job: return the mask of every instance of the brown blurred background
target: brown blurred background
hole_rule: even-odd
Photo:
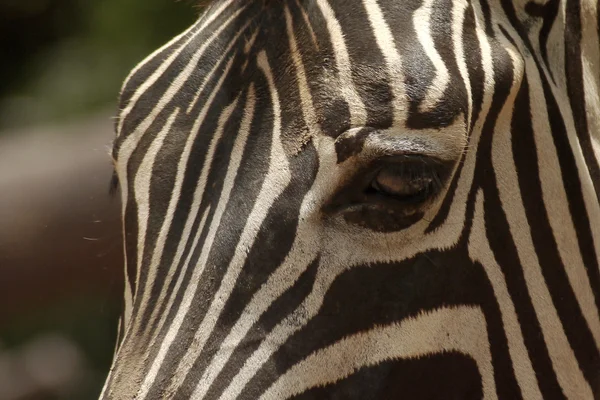
[[[112,168],[108,155],[113,134],[111,118],[115,113],[120,84],[131,68],[147,54],[192,23],[199,11],[192,3],[169,0],[0,0],[0,157],[0,400],[58,399],[81,400],[97,398],[112,358],[122,291],[122,257],[119,195],[108,195]]]

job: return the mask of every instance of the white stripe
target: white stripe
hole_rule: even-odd
[[[233,64],[234,58],[231,58],[227,64],[225,70],[210,95],[194,124],[185,144],[185,146],[178,163],[176,176],[169,205],[165,219],[165,225],[160,229],[164,236],[161,240],[166,240],[166,235],[170,226],[175,210],[180,198],[188,162],[192,148],[200,129],[217,94],[220,90]],[[132,323],[134,331],[137,331],[141,317],[144,313],[145,308],[154,303],[149,297],[150,293],[149,288],[152,282],[148,279],[142,293],[143,297],[140,301],[140,306]],[[186,222],[186,226],[194,221],[195,213],[192,218],[191,212]],[[203,193],[204,188],[199,184],[196,189],[196,193]],[[158,263],[160,259],[158,256],[162,257],[162,246],[154,262]],[[139,267],[138,270],[138,279],[137,286],[139,286]],[[191,208],[196,214],[198,209]],[[170,277],[174,272],[172,267],[171,269]],[[136,296],[141,292],[136,289]],[[207,157],[205,163],[211,162]],[[180,242],[180,246],[185,245]],[[155,314],[156,308],[153,314]]]
[[[598,1],[593,0],[581,1],[581,21],[582,31],[581,36],[582,40],[581,45],[581,59],[583,76],[588,127],[588,130],[591,137],[592,145],[597,162],[600,163],[600,44],[599,30],[598,23]],[[594,237],[600,237],[599,234]]]
[[[234,0],[226,0],[218,9],[213,12],[206,11],[198,21],[180,35],[152,54],[139,64],[133,70],[126,79],[123,85],[123,89],[135,73],[150,61],[164,49],[175,44],[178,39],[192,32],[196,27],[200,26],[197,31],[190,35],[188,39],[162,63],[154,72],[135,92],[129,101],[127,106],[121,112],[117,132],[120,136],[124,120],[140,98],[146,91],[150,87],[151,87],[192,41],[201,34],[208,25],[221,15],[225,8],[231,4]]]
[[[220,398],[224,400],[237,397],[252,378],[260,369],[265,362],[296,332],[304,327],[318,312],[330,287],[341,273],[355,265],[354,258],[361,253],[362,248],[357,248],[358,242],[349,239],[348,235],[341,235],[342,241],[337,241],[331,237],[319,237],[315,235],[321,243],[327,243],[327,246],[315,246],[312,252],[314,257],[317,248],[321,250],[320,254],[321,258],[312,291],[294,311],[283,318],[280,323],[263,338],[259,347],[246,361],[238,373],[231,381],[229,387],[225,390]],[[284,263],[270,278],[264,289],[255,296],[253,303],[259,299],[264,302],[264,296],[279,293],[291,286],[298,276],[306,266],[302,265]],[[259,302],[257,305],[265,309]],[[291,276],[281,276],[285,273]]]
[[[320,130],[318,124],[314,106],[301,54],[297,45],[291,14],[288,6],[286,4],[285,9],[286,30],[289,40],[291,55],[294,63],[300,98],[302,105],[302,110],[304,119],[309,131],[309,138],[303,138],[303,142],[309,141],[311,137],[316,137]]]
[[[143,67],[151,61],[164,50],[174,45],[180,39],[186,35],[191,33],[196,28],[200,29],[198,31],[193,33],[189,39],[182,45],[179,51],[194,37],[201,33],[207,25],[204,21],[208,15],[212,22],[218,15],[211,13],[212,3],[202,14],[195,23],[183,32],[155,51],[148,56],[142,61],[136,65],[124,80],[121,90],[121,94],[129,82],[130,79]],[[168,58],[164,62],[168,62],[169,58]],[[220,14],[221,10],[216,12]],[[163,68],[162,64],[159,68]],[[170,64],[173,60],[168,63]]]
[[[351,64],[341,26],[327,0],[317,0],[317,3],[325,19],[330,36],[334,52],[339,78],[340,90],[350,109],[351,119],[352,127],[365,126],[367,117],[365,107],[356,89],[352,79]]]
[[[422,6],[413,14],[413,22],[415,31],[424,51],[434,66],[436,74],[431,84],[423,101],[419,107],[421,112],[426,112],[432,110],[440,101],[449,83],[449,75],[447,67],[435,47],[435,44],[432,35],[430,20],[435,0],[424,0]]]
[[[598,164],[600,164],[600,44],[598,21],[598,1],[586,1],[581,3],[582,10],[581,14],[582,36],[581,48],[582,52],[581,57],[586,114],[593,156]],[[595,189],[588,169],[579,168],[586,207],[590,221],[600,221],[600,205],[597,200],[599,195]],[[600,223],[590,223],[596,252],[596,256],[600,258]],[[582,167],[587,167],[584,161]]]
[[[273,125],[272,140],[269,169],[253,208],[247,220],[231,261],[207,312],[198,328],[192,344],[180,363],[174,376],[184,376],[185,372],[189,372],[193,364],[213,331],[219,317],[236,284],[238,278],[245,263],[247,256],[268,213],[275,201],[291,181],[291,175],[288,162],[281,139],[281,113],[280,100],[266,54],[263,50],[257,57],[258,66],[265,75],[269,86],[273,110]],[[215,230],[219,226],[215,223]]]
[[[164,142],[165,137],[171,130],[173,124],[179,112],[179,108],[175,108],[162,129],[156,136],[147,150],[140,164],[134,179],[134,196],[137,207],[137,220],[138,224],[137,245],[137,277],[136,288],[139,288],[142,263],[144,257],[145,245],[145,241],[147,237],[147,226],[150,215],[150,185],[153,173],[153,167],[158,153]],[[148,270],[145,288],[147,290],[154,281],[156,274],[156,268]],[[136,297],[140,294],[136,290]],[[149,295],[145,292],[144,295]]]
[[[506,50],[511,58],[513,69],[513,80],[510,93],[498,117],[492,140],[492,163],[497,174],[497,183],[500,200],[505,211],[511,235],[516,246],[518,255],[530,294],[550,302],[541,307],[553,307],[544,281],[537,272],[540,268],[529,231],[530,230],[522,200],[512,147],[512,136],[520,133],[511,131],[515,99],[521,87],[524,70],[523,59],[509,44],[505,42]],[[506,330],[510,354],[519,386],[525,399],[542,399],[539,387],[515,313],[514,306],[510,298],[506,298],[508,292],[501,270],[495,259],[487,239],[483,206],[483,191],[477,194],[474,226],[469,243],[469,251],[480,255],[499,303],[504,326]]]
[[[513,301],[510,295],[503,272],[490,248],[486,232],[484,210],[483,206],[484,200],[483,192],[480,188],[477,194],[471,234],[468,247],[469,255],[474,262],[480,262],[484,269],[492,286],[494,294],[499,306],[503,325],[508,343],[508,348],[515,374],[523,399],[532,400],[543,399],[539,389],[539,384],[529,356],[528,350],[525,344],[520,324]],[[508,199],[500,194],[504,203]],[[515,239],[520,240],[522,235],[516,235]]]
[[[394,98],[394,125],[399,126],[403,126],[407,116],[407,107],[404,77],[401,58],[398,52],[394,38],[380,8],[375,0],[362,0],[367,13],[371,27],[375,36],[376,41],[386,61],[392,91]]]
[[[600,316],[585,265],[582,258],[574,222],[569,209],[567,197],[561,175],[551,172],[560,170],[557,151],[552,138],[547,132],[551,132],[546,107],[543,108],[543,114],[538,114],[532,109],[532,116],[537,117],[543,115],[545,119],[533,118],[534,123],[538,121],[543,123],[534,127],[537,144],[540,139],[545,144],[537,146],[539,160],[544,163],[540,172],[547,177],[541,179],[543,195],[547,206],[549,218],[561,258],[571,286],[583,315],[595,341],[596,349],[600,352]],[[576,130],[573,114],[566,88],[554,85],[549,78],[549,73],[544,63],[540,64],[560,111],[566,130],[570,149],[573,154],[582,188],[582,194],[585,205],[585,210],[589,221],[600,221],[600,206],[582,150]],[[586,36],[582,36],[582,53],[587,50],[586,56],[600,57],[600,49],[596,40],[595,44],[586,40]],[[596,256],[600,255],[600,223],[590,223]],[[586,97],[586,110],[589,92],[599,87],[598,74],[595,78],[584,81],[584,93]],[[592,141],[592,148],[598,147],[599,135],[595,135],[594,118],[588,120],[588,128]],[[530,91],[537,94],[536,98],[541,99],[545,97],[541,83],[534,88],[530,87]],[[585,25],[582,25],[583,32],[594,38],[594,34],[588,31]],[[540,79],[537,67],[530,76]],[[514,37],[519,37],[512,26],[508,28]],[[584,76],[586,72],[586,63],[581,59]],[[540,101],[532,100],[534,106],[541,106]],[[582,4],[582,11],[590,6]],[[600,105],[600,100],[596,97],[596,105]],[[580,16],[583,21],[591,19]],[[579,62],[574,59],[567,62]],[[521,54],[528,54],[523,49]],[[600,122],[595,122],[600,128]]]
[[[300,208],[299,219],[302,223],[298,224],[294,242],[283,263],[274,271],[246,305],[235,325],[224,340],[217,354],[202,378],[201,383],[209,386],[213,384],[214,380],[226,364],[234,351],[245,338],[249,330],[268,309],[272,303],[294,284],[312,261],[316,258],[321,242],[318,230],[321,222],[314,210],[330,193],[332,186],[327,178],[331,178],[331,171],[335,171],[336,160],[333,139],[322,135],[317,140],[320,144],[325,144],[325,151],[320,154],[319,161],[320,168],[312,188],[305,197]],[[230,391],[237,391],[241,389],[231,387]],[[258,363],[250,366],[243,368],[258,367]],[[261,366],[264,360],[257,360]],[[315,147],[320,147],[316,142]]]
[[[239,171],[247,140],[251,127],[255,110],[255,95],[253,86],[251,86],[249,90],[247,102],[238,136],[235,141],[231,159],[224,182],[225,182],[215,213],[215,220],[220,221],[227,205],[236,178]],[[195,399],[196,395],[193,396]]]
[[[224,210],[225,204],[222,200],[228,200],[228,194],[224,191],[229,188],[226,182],[210,226],[206,241],[203,245],[202,251],[198,263],[194,267],[194,274],[189,286],[186,289],[183,301],[178,310],[176,318],[181,315],[186,315],[190,307],[206,264],[207,258],[213,243]],[[234,101],[224,109],[220,116],[217,129],[210,143],[205,162],[203,166],[198,186],[198,194],[204,194],[209,173],[212,169],[213,164],[215,160],[215,155],[217,146],[225,132],[225,126],[229,121],[239,101],[239,96]],[[180,361],[180,366],[172,379],[166,392],[175,392],[178,386],[184,381],[186,368],[181,368],[189,352]],[[174,331],[171,326],[167,337],[173,336],[174,339],[179,331]],[[194,253],[195,247],[190,251],[190,255]],[[193,365],[195,359],[190,361]]]
[[[143,159],[134,181],[134,191],[133,195],[138,206],[138,241],[137,245],[138,263],[136,283],[136,289],[139,285],[140,277],[140,266],[144,250],[144,243],[147,220],[149,212],[149,185],[151,177],[151,173],[155,160],[156,156],[162,145],[166,136],[169,132],[179,112],[179,109],[175,109],[161,130],[153,140]],[[131,315],[131,309],[132,305],[127,303],[130,298],[129,282],[126,282],[125,295],[126,306],[124,318]],[[134,328],[132,323],[123,324],[124,333],[123,344]],[[122,169],[126,171],[126,165],[120,164]],[[124,370],[118,370],[119,375],[123,374]],[[125,274],[127,277],[127,270],[125,267]],[[105,382],[109,382],[110,377]],[[113,369],[110,374],[112,377]],[[124,234],[124,241],[126,236]]]
[[[247,107],[244,113],[244,117],[240,127],[239,135],[234,146],[233,156],[229,166],[225,180],[226,186],[219,201],[219,205],[224,209],[220,211],[221,214],[224,210],[226,203],[226,199],[228,199],[241,164],[241,160],[250,130],[255,110],[255,100],[254,89],[252,86],[249,93]],[[211,375],[208,369],[200,379],[192,397],[200,399],[204,396],[209,387],[207,381]],[[213,366],[212,363],[209,368]]]
[[[453,15],[452,13],[453,29],[453,43],[457,65],[463,82],[465,86],[468,103],[467,128],[471,127],[473,103],[471,86],[464,51],[463,33],[465,16],[465,12],[469,6],[467,2],[463,0],[455,0],[452,5]]]
[[[597,335],[600,331],[596,327],[600,322],[588,279],[578,246],[577,237],[568,206],[569,203],[564,188],[564,183],[560,174],[560,167],[551,132],[541,81],[535,61],[526,57],[526,72],[529,82],[531,114],[538,161],[538,168],[542,190],[543,201],[553,233],[561,260],[565,268],[570,283],[582,312],[592,331]],[[524,273],[536,273],[526,279],[552,362],[558,381],[568,398],[573,399],[582,398],[580,393],[587,393],[583,398],[592,398],[592,390],[584,377],[563,328],[559,317],[550,297],[550,293],[544,290],[540,293],[535,291],[537,282],[546,282],[540,268],[526,268],[527,261],[524,261]],[[521,249],[533,252],[533,242]],[[541,289],[547,289],[544,285]]]
[[[123,82],[120,93],[122,95],[129,82],[136,73],[153,60],[163,51],[172,46],[175,46],[178,41],[186,35],[190,35],[178,49],[174,50],[172,54],[164,60],[162,64],[152,73],[148,79],[155,82],[166,69],[171,65],[174,60],[182,51],[197,35],[200,31],[192,32],[199,27],[200,21],[197,21],[182,33],[176,36],[166,44],[155,51],[134,67]],[[132,102],[136,102],[145,91],[147,87],[145,87],[142,91],[140,86],[134,93],[128,103],[133,106]],[[117,129],[117,137],[121,134],[122,123],[120,119]],[[121,110],[122,118],[126,115],[122,114],[129,107],[124,108],[126,109]],[[160,69],[161,73],[157,73]]]
[[[123,323],[124,331],[129,327],[129,323],[132,315],[133,307],[133,300],[132,283],[129,278],[128,269],[128,264],[125,243],[123,243],[123,261],[124,259],[123,272],[125,285],[124,290],[124,300]],[[124,218],[124,213],[123,211],[121,221],[121,227],[123,242],[125,242],[127,235],[126,237]]]
[[[181,168],[185,168],[183,161],[188,159],[188,156],[181,158],[176,180],[167,211],[161,229],[157,243],[157,249],[151,262],[151,268],[159,264],[162,257],[162,253],[166,239],[171,227],[176,209],[180,198],[184,173],[180,175]],[[191,209],[188,215],[181,237],[186,239],[190,236],[193,223],[199,211],[200,199],[203,192],[196,191],[196,195]],[[185,240],[180,240],[174,257],[164,282],[165,288],[171,282],[177,266],[181,260],[187,241]],[[198,89],[195,99],[197,100],[204,89],[206,84],[212,77],[226,56],[229,51],[225,51],[220,59],[216,62],[214,67],[205,78],[202,86]],[[209,108],[206,105],[200,113],[202,119],[197,120],[192,131],[196,136]],[[248,22],[237,34],[228,47],[230,49],[248,25]],[[167,294],[166,291],[161,291],[158,300],[154,303],[157,305],[161,304]],[[159,307],[154,306],[150,320],[154,320],[159,310]],[[163,315],[160,316],[161,320],[158,326],[158,331],[162,326],[167,313],[163,311]],[[169,299],[170,308],[173,299]],[[213,102],[211,97],[208,104]],[[191,146],[193,142],[187,142]],[[227,72],[230,67],[226,67]],[[189,114],[190,108],[187,109]],[[190,146],[187,151],[191,150]]]
[[[190,114],[193,109],[196,105],[199,99],[210,79],[210,77],[214,76],[217,70],[221,65],[222,62],[233,47],[237,43],[240,36],[244,33],[251,22],[251,20],[247,20],[241,28],[237,32],[230,41],[226,48],[220,52],[222,55],[219,59],[208,73],[196,93],[193,100],[189,105],[187,109],[187,113]]]
[[[566,76],[557,75],[559,85],[554,84],[550,78],[550,72],[544,63],[537,64],[530,56],[527,60],[527,75],[532,83],[530,86],[531,110],[539,167],[544,203],[562,263],[581,312],[594,339],[596,349],[600,352],[600,314],[595,302],[595,298],[582,256],[573,219],[570,210],[564,183],[561,175],[557,149],[552,138],[546,101],[538,68],[542,68],[542,73],[547,80],[553,97],[558,106],[560,115],[565,125],[569,147],[572,152],[578,172],[578,178],[581,183],[585,209],[589,221],[600,221],[600,207],[575,127],[573,114],[565,84]],[[590,223],[596,256],[600,255],[600,223]],[[587,50],[593,49],[585,56],[600,57],[600,49],[596,43],[590,42],[582,35],[582,45],[586,44]],[[563,371],[571,377],[560,383],[576,385],[580,378],[573,377],[574,371]],[[594,140],[594,128],[589,119],[588,130],[592,137],[592,145],[598,142],[598,135]],[[594,83],[584,81],[584,90],[598,86],[598,78],[593,78]],[[520,37],[513,26],[509,25],[505,27],[512,37]],[[520,54],[529,55],[522,42],[516,42],[520,44]],[[593,40],[594,34],[582,26],[583,32],[591,35]],[[499,37],[505,37],[496,25],[495,29]],[[584,21],[590,19],[588,14],[587,18],[579,16]],[[590,5],[582,5],[582,11]],[[557,358],[558,366],[563,363]],[[563,2],[563,9],[566,13],[566,6]],[[586,64],[582,59],[584,70]],[[575,59],[566,62],[577,62]],[[561,68],[563,75],[566,69]],[[565,41],[560,41],[562,47]]]
[[[485,317],[479,308],[464,306],[454,308],[442,308],[411,317],[395,324],[379,327],[347,337],[326,348],[319,350],[293,366],[270,387],[259,399],[264,400],[275,400],[286,399],[304,392],[309,389],[337,382],[355,373],[361,368],[376,365],[389,360],[406,359],[416,359],[434,354],[442,354],[446,352],[456,352],[470,356],[475,360],[482,379],[484,399],[497,399]]]
[[[305,9],[303,4],[301,4],[299,0],[295,0],[297,6],[301,11],[301,13],[307,27],[308,27],[311,38],[313,44],[318,51],[319,48],[319,43],[311,23],[308,15]]]
[[[149,390],[170,347],[175,339],[191,301],[195,290],[188,287],[185,292],[183,300],[164,340],[148,374],[147,374],[138,394],[138,399],[141,400],[147,395]],[[228,63],[217,85],[209,97],[193,128],[189,136],[178,166],[178,171],[174,191],[178,193],[177,198],[180,196],[182,183],[193,144],[208,111],[228,74],[233,63],[234,57]],[[195,192],[194,199],[199,198],[195,195],[204,193],[208,171],[208,166],[212,164],[212,158],[216,147],[216,143],[220,138],[215,134],[212,139],[203,167],[201,176]],[[200,269],[195,269],[192,281],[192,286],[197,285],[200,272]],[[147,299],[147,305],[151,299]]]

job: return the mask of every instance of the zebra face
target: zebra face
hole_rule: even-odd
[[[124,83],[113,155],[122,188],[127,281],[118,352],[102,397],[106,399],[248,399],[527,398],[592,398],[599,387],[600,305],[598,169],[598,64],[597,2],[549,1],[545,5],[509,1],[391,0],[220,0],[213,3],[196,24],[142,62]]]

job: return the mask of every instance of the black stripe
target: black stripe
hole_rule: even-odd
[[[294,311],[312,290],[316,275],[320,259],[316,258],[306,269],[292,286],[276,300],[272,303],[268,310],[263,314],[255,325],[250,330],[247,334],[245,339],[235,350],[230,359],[221,372],[215,379],[214,383],[206,394],[205,400],[215,400],[219,398],[237,373],[242,367],[245,361],[257,350],[263,339],[281,320]]]
[[[469,138],[475,125],[479,117],[483,103],[483,99],[485,90],[485,73],[483,69],[483,62],[482,53],[477,33],[475,10],[470,4],[466,12],[463,30],[463,44],[465,59],[469,76],[472,100],[472,106],[471,125],[469,128]]]
[[[339,90],[323,77],[325,72],[334,75],[338,74],[333,47],[325,19],[315,1],[307,4],[303,4],[312,28],[318,41],[318,50],[314,48],[310,31],[295,1],[289,1],[288,5],[292,17],[295,36],[299,47],[301,43],[305,44],[300,53],[305,69],[307,80],[312,98],[316,116],[322,133],[335,138],[350,128],[350,113],[349,106],[339,92]]]
[[[516,99],[512,123],[512,131],[519,133],[512,136],[512,146],[523,202],[531,229],[532,238],[538,237],[537,253],[542,266],[547,258],[559,257],[555,250],[550,250],[552,254],[547,257],[539,253],[546,253],[552,245],[547,240],[552,241],[551,234],[551,229],[547,220],[547,216],[539,205],[542,204],[542,191],[538,168],[538,162],[530,109],[529,85],[526,77]],[[547,350],[541,351],[541,331],[535,341],[527,336],[526,341],[532,363],[540,384],[541,393],[545,398],[553,394],[563,393],[556,379]],[[542,233],[547,237],[541,238]],[[539,346],[534,342],[540,341]],[[527,323],[522,327],[527,328]],[[534,233],[540,231],[539,235]]]
[[[243,391],[241,398],[256,398],[278,376],[315,351],[333,344],[346,336],[369,330],[374,326],[391,324],[428,310],[433,310],[442,306],[470,304],[482,306],[488,324],[488,332],[493,343],[498,335],[502,336],[501,322],[497,304],[490,284],[482,268],[465,261],[468,257],[462,249],[443,252],[430,252],[402,262],[353,267],[340,275],[328,290],[322,306],[316,316],[289,338],[283,346],[268,360]],[[503,354],[493,352],[493,365],[499,365],[498,359],[503,357],[511,363],[504,348]],[[510,375],[511,368],[500,370],[504,375]],[[506,378],[498,380],[504,382]]]
[[[553,302],[557,310],[566,335],[578,361],[580,367],[586,379],[592,387],[597,386],[600,377],[597,373],[600,362],[600,356],[589,327],[584,319],[565,271],[565,265],[561,262],[557,249],[551,245],[555,242],[545,209],[541,210],[538,202],[531,211],[534,215],[544,211],[543,217],[539,217],[540,221],[547,229],[539,229],[537,224],[529,224],[536,227],[532,234],[545,279],[549,287]],[[589,270],[598,267],[591,231],[582,194],[581,185],[573,153],[569,143],[565,124],[559,108],[535,53],[531,50],[531,56],[536,62],[544,94],[553,142],[557,152],[562,179],[569,204],[569,210],[572,217],[581,253],[588,276],[592,282],[596,273]],[[525,28],[520,24],[512,3],[507,0],[502,0],[502,5],[512,25],[519,33],[520,37],[530,50],[532,47],[527,37]],[[529,195],[532,188],[528,186],[524,193]],[[598,283],[592,283],[592,289],[597,288]],[[599,292],[595,292],[597,305]],[[551,259],[549,254],[554,254],[556,258]],[[593,265],[586,264],[589,260]]]
[[[417,358],[384,361],[374,366],[363,367],[348,377],[334,383],[311,389],[290,399],[297,400],[343,400],[354,399],[358,400],[407,399],[432,400],[436,399],[453,400],[474,400],[483,398],[483,391],[480,375],[474,360],[468,356],[460,353],[451,352],[443,354],[428,355]]]
[[[378,46],[363,3],[359,1],[354,2],[346,1],[344,2],[330,2],[331,6],[343,32],[351,66],[353,83],[366,109],[367,115],[367,125],[371,127],[382,128],[390,127],[393,122],[393,98],[386,61]]]
[[[483,63],[480,45],[476,33],[475,16],[475,12],[471,5],[466,11],[463,29],[463,45],[465,57],[470,83],[472,100],[471,121],[471,125],[468,129],[468,133],[469,143],[472,137],[473,129],[481,111],[483,101],[484,91],[485,74],[483,70]],[[452,205],[455,200],[455,194],[462,174],[468,149],[462,155],[454,175],[440,209],[427,228],[426,233],[431,233],[440,227],[447,219]],[[467,147],[469,150],[470,143]]]
[[[537,229],[532,232],[534,242],[543,270],[544,276],[549,287],[553,302],[557,310],[565,332],[583,373],[587,380],[593,388],[600,382],[598,371],[600,367],[600,355],[589,326],[585,320],[575,296],[574,290],[570,285],[566,269],[555,246],[556,242],[552,234],[551,228],[548,224],[546,229]],[[570,213],[572,217],[581,255],[595,295],[596,304],[600,304],[599,299],[598,263],[593,242],[593,238],[582,194],[582,190],[574,157],[569,143],[565,126],[558,106],[547,81],[540,70],[551,130],[554,143],[558,157],[562,179],[567,197]],[[533,214],[542,211],[539,200],[536,204],[537,210],[531,210]],[[531,226],[540,227],[536,222]],[[547,232],[548,236],[540,236]]]
[[[170,179],[174,185],[174,173],[173,162],[169,161],[170,170],[166,176],[161,176],[161,166],[157,164],[152,178],[150,191],[153,196],[150,210],[156,212],[162,208],[162,216],[151,216],[148,222],[147,233],[144,239],[146,244],[144,254],[136,256],[142,257],[143,266],[149,265],[157,236],[162,224],[171,193],[170,189],[163,191],[164,184],[163,179]],[[144,134],[138,143],[135,151],[129,160],[128,164],[132,169],[129,181],[133,185],[135,175],[154,138],[164,126],[174,107],[185,107],[191,100],[193,93],[184,94],[180,91],[161,112],[150,128]],[[182,187],[182,195],[177,208],[184,207],[189,210],[191,206],[193,192],[200,174],[199,170],[203,164],[211,137],[207,135],[198,134],[190,154]],[[172,128],[169,139],[161,148],[161,158],[178,160],[181,156],[187,140],[194,123],[194,119],[184,117],[185,108],[179,112],[183,114],[180,119],[181,125]],[[210,132],[214,132],[217,126],[222,104],[230,104],[230,94],[222,89],[216,95],[211,109],[217,111],[208,113],[200,129]],[[148,268],[143,268],[140,272],[140,288],[143,288],[146,283]],[[216,88],[219,76],[214,76],[211,81]],[[160,282],[152,282],[154,287],[159,286]],[[136,299],[136,306],[141,299],[139,295]],[[189,203],[184,202],[188,194]],[[156,276],[160,280],[160,273]],[[153,190],[152,186],[159,188]],[[186,222],[184,217],[182,223]],[[162,198],[158,197],[162,193]]]
[[[213,33],[212,29],[207,29],[194,38],[157,80],[142,94],[122,123],[122,135],[118,137],[114,144],[114,151],[118,152],[123,142],[150,113],[172,84],[176,81],[180,74],[196,53]],[[252,19],[256,13],[256,8],[249,7],[225,28],[219,37],[215,38],[199,61],[191,76],[182,85],[176,96],[184,101],[178,102],[172,99],[174,106],[187,106],[189,102],[187,95],[196,95],[188,92],[188,88],[199,88],[202,78],[206,76],[214,64],[205,60],[209,59],[214,60],[220,56],[230,41],[245,22]],[[169,105],[164,108],[169,109]]]
[[[541,338],[542,334],[526,283],[522,268],[505,212],[501,205],[496,172],[492,164],[492,143],[499,115],[507,100],[513,81],[513,65],[508,54],[497,41],[490,40],[495,81],[492,103],[483,128],[476,158],[474,185],[469,201],[470,206],[479,187],[483,189],[485,224],[490,247],[506,281],[507,289],[512,300],[528,351],[536,373],[544,372],[542,386],[556,381],[547,351]],[[520,398],[521,394],[513,373],[510,377],[499,374],[500,368],[495,368],[495,376],[499,398],[504,399]],[[547,391],[542,388],[542,394],[552,393],[553,398],[560,398],[560,386],[550,385],[556,391]]]
[[[422,102],[435,76],[435,69],[431,61],[425,52],[416,35],[416,28],[413,23],[413,16],[416,10],[423,5],[421,0],[411,0],[399,2],[381,2],[380,7],[394,38],[398,51],[402,56],[402,67],[404,74],[406,98],[409,103],[408,116],[406,123],[407,127],[414,129],[421,129],[437,125],[426,118],[421,117],[418,108]]]
[[[540,31],[538,40],[542,58],[551,76],[552,80],[554,80],[553,73],[548,57],[548,41],[551,30],[557,18],[560,6],[560,0],[550,0],[545,4],[541,5],[532,1],[528,2],[525,7],[525,11],[529,14],[535,17],[542,18],[542,27]],[[568,19],[570,15],[568,11],[566,14],[567,21],[565,27],[568,33],[570,24],[569,24]]]
[[[185,392],[185,387],[191,387],[199,378],[215,355],[226,336],[242,314],[245,307],[250,301],[255,293],[265,284],[272,273],[282,264],[290,250],[295,238],[295,234],[298,224],[299,210],[306,194],[313,184],[318,168],[318,157],[313,144],[309,143],[303,152],[289,159],[292,180],[280,196],[275,201],[262,225],[250,250],[233,291],[226,303],[216,325],[216,329],[212,332],[202,352],[194,364],[193,371],[186,379],[187,385],[181,389]],[[224,217],[218,237],[228,238],[231,234],[228,221]],[[223,262],[222,257],[210,258],[209,263],[215,265],[219,270],[222,263],[224,271],[228,266],[228,262]],[[209,290],[198,290],[205,298],[198,299],[198,303],[209,303],[213,295]],[[239,218],[239,211],[233,207],[228,210],[231,218]],[[215,243],[215,247],[228,247],[219,246]],[[247,345],[242,344],[242,349]],[[220,284],[218,277],[216,282]]]
[[[224,214],[223,218],[228,218],[227,235],[216,235],[215,240],[208,256],[208,261],[194,296],[193,304],[199,305],[188,310],[183,324],[161,368],[160,376],[170,379],[170,371],[174,371],[180,358],[187,352],[196,331],[210,305],[209,301],[216,291],[234,252],[238,240],[268,171],[269,158],[264,156],[270,152],[270,141],[261,140],[265,132],[272,132],[273,114],[267,82],[263,76],[257,74],[254,81],[257,93],[256,114],[253,121],[242,163],[230,198],[234,201],[229,203],[227,208],[235,210],[235,214],[230,217]],[[183,279],[184,284],[176,295],[174,302],[175,306],[169,313],[165,326],[159,336],[159,340],[164,336],[172,319],[175,315],[177,306],[182,300],[184,291],[199,260],[203,240],[194,246],[190,237],[182,261],[187,257],[189,251],[193,251],[188,270]],[[211,223],[220,191],[211,192],[207,187],[207,198],[203,199],[201,211],[211,203],[211,210],[206,222],[205,230],[207,231]],[[195,182],[201,171],[196,165],[197,172],[188,174],[191,182]],[[161,383],[157,381],[149,395],[160,389]],[[216,171],[222,181],[225,171]],[[200,212],[195,223],[201,220]],[[198,230],[195,225],[192,232]],[[225,227],[223,219],[221,226]],[[172,238],[177,241],[178,237]],[[219,104],[217,100],[215,107]]]
[[[127,271],[130,281],[140,286],[144,284],[146,275],[145,270],[140,271],[140,282],[136,282],[138,257],[144,257],[137,253],[138,225],[138,208],[135,196],[135,178],[139,168],[151,144],[168,120],[170,110],[164,109],[157,117],[148,129],[140,139],[136,147],[127,161],[127,183],[127,201],[124,220],[126,236],[125,239],[125,247],[127,255]],[[134,290],[132,292],[134,296],[138,293]],[[139,297],[135,300],[139,302]]]
[[[186,172],[182,185],[181,195],[177,204],[155,280],[152,285],[151,298],[158,299],[160,292],[165,290],[164,279],[169,272],[193,201],[193,196],[212,136],[207,134],[216,130],[222,106],[231,102],[238,93],[223,88],[216,96],[203,124],[199,128],[198,136],[192,147],[186,167]],[[205,92],[199,99],[196,113],[184,114],[185,125],[181,127],[173,127],[157,157],[151,183],[151,204],[145,248],[149,254],[144,260],[144,265],[149,265],[166,213],[176,176],[176,164],[172,160],[179,160],[188,137],[202,106],[206,104],[209,94]],[[221,141],[217,144],[215,155],[217,162],[228,162],[229,158],[223,155],[230,155],[233,145],[234,137],[226,132],[237,132],[245,104],[245,96],[241,93],[238,103],[227,124]],[[204,198],[195,221],[196,229],[192,229],[192,238],[202,217],[203,212],[210,203]],[[216,180],[213,166],[207,180],[207,188],[211,188],[213,193],[218,193],[220,187],[211,187]],[[180,99],[183,114],[193,98],[194,92],[188,92],[185,99]],[[238,57],[228,79],[237,75],[244,60]],[[212,91],[220,77],[217,73],[208,85]],[[146,309],[142,319],[147,321],[153,309]],[[151,321],[148,331],[152,334],[158,321]],[[240,51],[242,44],[238,43],[228,56]],[[166,304],[162,302],[158,315],[162,315]],[[181,266],[181,262],[173,279],[177,279]],[[170,296],[174,282],[172,282],[167,292]],[[227,63],[230,59],[226,56],[222,63]],[[186,251],[184,257],[190,252]]]
[[[416,129],[433,128],[438,129],[453,124],[462,113],[466,119],[468,112],[468,102],[465,82],[462,78],[456,61],[453,37],[453,9],[454,5],[452,1],[437,1],[432,8],[430,20],[431,35],[436,49],[448,71],[450,82],[446,88],[440,100],[432,110],[422,113],[418,111],[417,103],[411,103],[411,111],[407,124],[412,128]],[[432,82],[424,86],[425,92],[432,86]]]
[[[573,113],[575,128],[587,169],[596,194],[596,199],[600,202],[600,168],[592,146],[592,141],[590,127],[587,120],[585,94],[585,87],[582,68],[581,50],[582,30],[580,16],[581,10],[579,2],[570,0],[567,3],[565,39],[565,50],[567,86],[571,108]],[[577,231],[584,263],[586,267],[592,290],[595,296],[596,309],[600,310],[600,269],[593,241],[592,232],[589,226],[589,222],[584,221],[585,216],[580,216]],[[573,204],[574,208],[581,207],[581,200],[577,204]]]

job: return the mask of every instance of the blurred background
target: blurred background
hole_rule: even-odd
[[[119,195],[109,196],[112,168],[108,154],[113,133],[112,120],[121,83],[133,66],[147,55],[193,22],[201,10],[190,1],[156,0],[0,0],[0,166],[0,400],[94,399],[98,397],[114,351],[117,321],[121,307],[122,279],[122,258]]]

